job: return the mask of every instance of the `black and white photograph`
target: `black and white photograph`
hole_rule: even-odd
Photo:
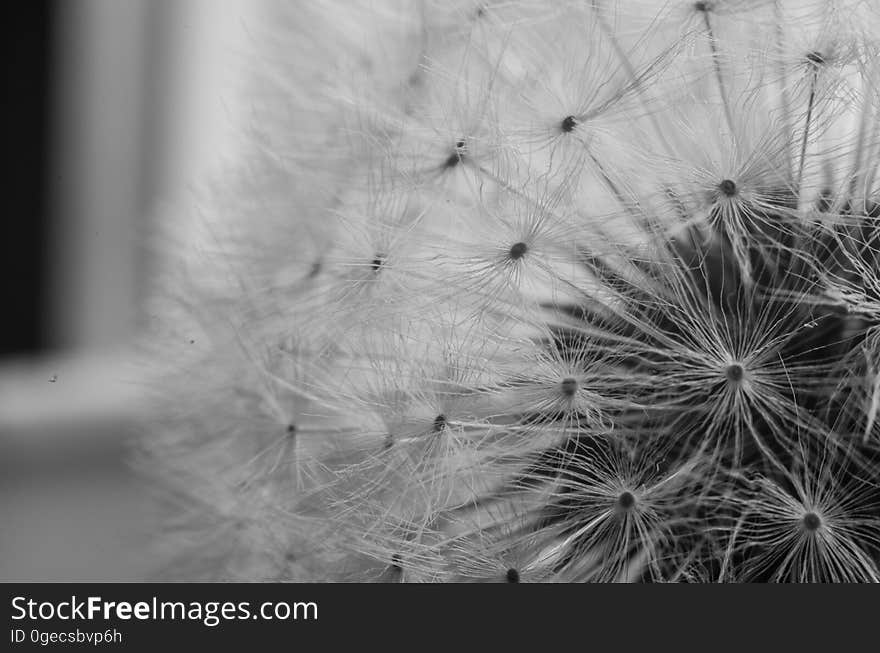
[[[11,5],[4,42],[7,165],[0,362],[0,579],[3,583],[262,584],[431,584],[856,584],[880,582],[880,2],[860,0],[38,0]],[[290,602],[270,619],[317,618],[319,605]],[[64,610],[128,618],[84,597]],[[13,619],[47,619],[24,595],[11,609]],[[162,613],[162,603],[127,601],[135,615]],[[11,622],[13,644],[42,627]],[[80,628],[110,638],[111,623]]]

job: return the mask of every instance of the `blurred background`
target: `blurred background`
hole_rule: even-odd
[[[130,469],[126,445],[145,409],[145,381],[131,362],[130,345],[150,319],[143,302],[153,266],[142,242],[159,203],[184,199],[190,184],[230,151],[236,118],[234,53],[238,42],[247,37],[247,21],[260,5],[237,0],[30,0],[8,6],[2,58],[6,67],[3,107],[7,136],[6,217],[0,264],[4,315],[0,323],[0,581],[137,580],[150,573],[144,544],[155,523],[145,489]]]

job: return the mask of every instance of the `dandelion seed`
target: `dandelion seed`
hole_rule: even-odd
[[[557,497],[546,512],[547,527],[560,538],[560,568],[568,567],[568,572],[582,579],[614,580],[632,574],[660,577],[665,554],[661,553],[670,532],[687,524],[687,509],[678,501],[687,502],[681,491],[692,480],[684,469],[674,471],[669,475],[653,472],[654,461],[637,453],[629,452],[617,442],[595,441],[579,444],[578,453],[559,459],[564,466],[554,477],[560,482]]]
[[[744,511],[744,521],[738,538],[743,569],[748,579],[765,578],[772,581],[817,582],[880,582],[877,564],[870,552],[880,542],[877,518],[871,515],[876,508],[876,491],[835,455],[828,455],[813,462],[816,457],[806,454],[803,460],[804,465],[782,483],[763,477],[756,478],[752,483],[755,491],[753,502],[737,498]]]

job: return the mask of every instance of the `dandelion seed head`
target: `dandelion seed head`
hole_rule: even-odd
[[[214,259],[190,284],[167,281],[182,322],[155,346],[178,380],[166,388],[159,435],[146,443],[150,465],[175,495],[174,546],[207,579],[520,582],[880,581],[880,495],[876,476],[880,358],[880,238],[878,234],[880,69],[874,60],[878,14],[863,1],[647,0],[550,3],[541,0],[357,3],[311,36],[301,20],[345,3],[332,0],[324,7],[280,3],[265,32],[267,52],[253,57],[255,121],[246,131],[230,184],[218,183],[197,200],[206,217],[198,248]],[[186,246],[174,249],[184,268],[199,269]],[[324,62],[316,75],[313,55],[295,56],[304,43]],[[183,345],[197,333],[199,348]]]

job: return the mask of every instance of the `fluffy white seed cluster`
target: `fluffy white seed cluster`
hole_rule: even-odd
[[[871,0],[394,0],[320,3],[266,2],[265,24],[249,25],[252,113],[242,130],[243,154],[193,202],[202,220],[196,236],[159,238],[170,273],[156,294],[162,324],[152,347],[167,375],[161,394],[161,417],[143,440],[143,468],[156,476],[172,515],[159,538],[170,576],[202,579],[402,581],[880,581],[880,427],[875,416],[880,402],[880,187],[880,12]]]

